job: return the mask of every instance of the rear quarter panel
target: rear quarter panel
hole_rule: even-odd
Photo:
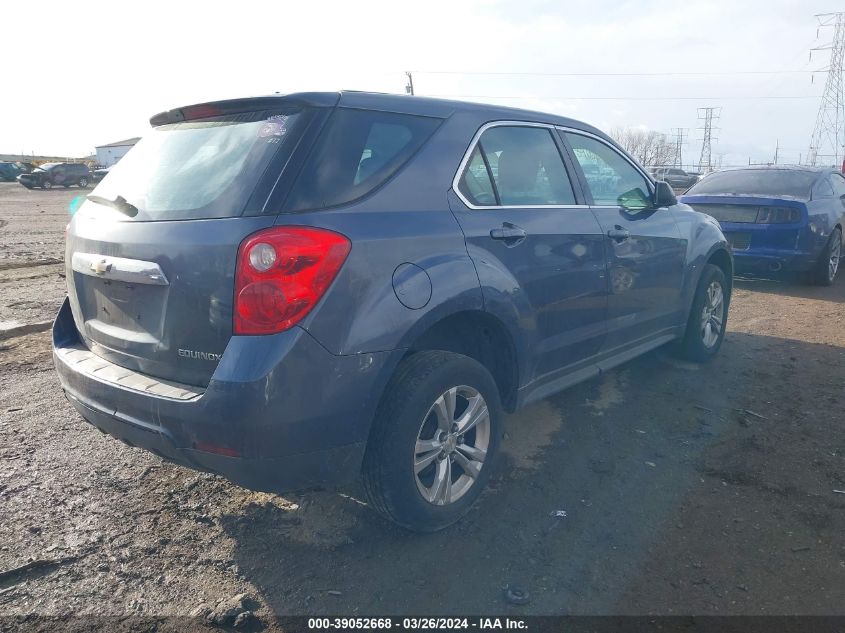
[[[440,319],[458,311],[483,309],[483,300],[477,274],[467,252],[464,237],[448,205],[447,196],[454,173],[473,134],[456,115],[442,123],[434,135],[400,172],[375,192],[356,202],[333,209],[279,215],[276,224],[302,224],[326,228],[346,235],[353,243],[348,259],[322,301],[300,324],[333,354],[352,354],[408,348],[415,338]],[[400,301],[393,283],[394,274],[402,264],[412,264],[423,271],[415,276],[412,291],[419,295],[408,302],[416,307],[409,308]],[[430,298],[425,298],[425,285],[430,285]]]

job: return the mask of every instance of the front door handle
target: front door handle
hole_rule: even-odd
[[[630,232],[622,227],[617,225],[613,228],[608,230],[607,233],[608,237],[609,237],[618,243],[620,243],[626,240],[630,237]]]
[[[497,240],[502,240],[508,243],[514,244],[520,242],[527,236],[527,232],[519,226],[506,222],[504,222],[501,228],[495,228],[490,231],[490,238]]]

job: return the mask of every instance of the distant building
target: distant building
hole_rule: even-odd
[[[97,164],[103,167],[110,167],[119,161],[141,138],[136,137],[96,147],[96,160]]]

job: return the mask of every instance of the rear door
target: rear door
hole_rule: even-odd
[[[519,324],[533,340],[529,356],[536,363],[527,371],[526,382],[593,356],[601,347],[605,330],[606,290],[602,231],[595,217],[575,189],[553,130],[550,126],[509,122],[488,124],[480,130],[462,166],[455,189],[460,201],[453,209],[465,235],[470,255],[475,263],[488,309],[512,310],[517,305]]]
[[[603,139],[574,130],[568,130],[561,133],[575,161],[581,169],[580,175],[592,203],[592,209],[602,227],[606,247],[609,290],[608,305],[608,331],[605,350],[612,351],[666,334],[683,320],[682,287],[687,247],[669,209],[655,209],[652,205],[652,184],[635,164]]]
[[[69,298],[77,328],[92,351],[115,363],[157,377],[198,385],[207,384],[231,336],[234,278],[238,245],[248,234],[271,225],[276,217],[264,213],[268,197],[304,136],[311,134],[318,117],[315,109],[281,105],[276,108],[217,115],[210,105],[197,112],[203,116],[155,126],[103,179],[75,215],[68,232],[66,259]]]

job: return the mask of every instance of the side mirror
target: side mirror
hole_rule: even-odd
[[[668,207],[677,204],[677,199],[671,186],[667,182],[660,180],[655,183],[656,187],[654,197],[655,207]]]

